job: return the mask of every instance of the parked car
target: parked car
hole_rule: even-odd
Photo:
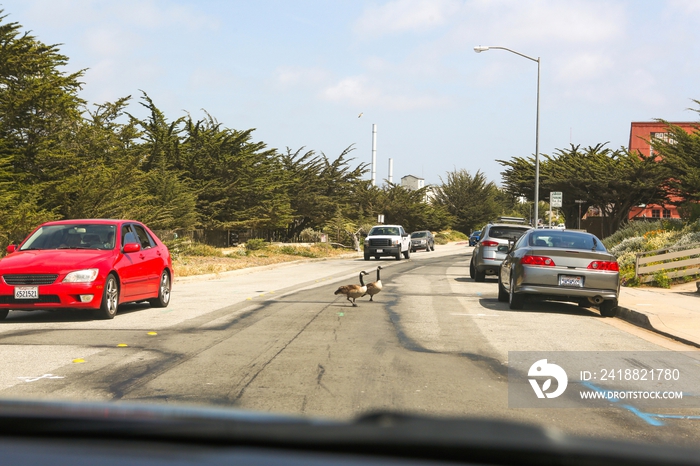
[[[372,227],[364,241],[364,260],[370,260],[371,257],[378,259],[383,256],[392,256],[397,260],[401,260],[402,256],[409,260],[411,249],[411,241],[408,234],[401,225],[379,225]]]
[[[538,229],[527,232],[511,247],[500,245],[498,249],[508,253],[500,268],[498,300],[509,303],[511,309],[522,309],[525,297],[546,300],[577,302],[580,306],[598,306],[603,317],[612,317],[616,315],[620,288],[619,267],[615,257],[607,251],[600,240],[590,233],[566,230],[544,230]]]
[[[477,230],[472,233],[469,238],[469,246],[475,246],[478,242],[480,238],[481,234],[481,230]]]
[[[411,252],[413,253],[417,251],[423,249],[427,252],[433,251],[435,250],[434,241],[434,237],[432,233],[426,229],[422,231],[418,231],[411,233],[410,237],[411,239]]]
[[[67,220],[46,223],[39,226],[19,246],[11,245],[7,248],[8,255],[0,260],[0,320],[7,317],[9,310],[67,310],[92,309],[99,318],[113,319],[121,303],[147,301],[153,306],[166,308],[169,304],[172,278],[172,261],[168,249],[147,226],[141,223],[129,220]]]
[[[531,229],[530,225],[525,224],[525,220],[521,218],[511,217],[500,217],[496,223],[490,223],[485,226],[481,233],[480,239],[475,245],[470,263],[470,277],[478,282],[484,282],[486,275],[497,275],[501,264],[506,254],[497,250],[498,246],[507,245],[514,242],[527,231]]]

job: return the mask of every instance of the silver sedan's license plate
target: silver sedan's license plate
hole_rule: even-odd
[[[559,286],[576,287],[583,287],[583,279],[581,276],[561,275],[559,277]]]
[[[38,299],[39,297],[38,286],[18,286],[14,288],[14,299]]]
[[[383,251],[383,249],[377,249],[376,252],[378,253],[382,253]]]

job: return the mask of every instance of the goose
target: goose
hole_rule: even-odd
[[[360,271],[359,278],[361,285],[345,285],[341,286],[335,291],[335,295],[343,294],[347,296],[347,300],[351,302],[354,307],[356,307],[355,299],[361,297],[365,295],[367,291],[367,287],[363,280],[363,276],[369,273],[365,271]]]
[[[371,283],[367,284],[367,289],[366,294],[370,294],[370,301],[373,301],[373,296],[381,291],[383,287],[380,276],[380,270],[383,268],[380,266],[378,266],[376,271],[377,275],[376,281]]]

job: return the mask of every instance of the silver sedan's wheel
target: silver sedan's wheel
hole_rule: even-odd
[[[604,300],[599,306],[601,316],[606,317],[615,317],[618,312],[618,302],[615,300]]]
[[[501,302],[509,302],[510,300],[509,293],[505,288],[502,283],[501,278],[499,273],[498,288],[498,301]]]
[[[518,310],[523,308],[524,298],[523,296],[515,293],[514,291],[515,285],[515,281],[512,276],[510,280],[509,299],[509,307],[514,310]]]
[[[116,278],[112,273],[107,278],[104,286],[102,300],[100,308],[97,312],[97,317],[104,319],[112,319],[117,315],[119,296],[119,286]]]
[[[170,300],[171,290],[171,281],[169,273],[167,270],[163,270],[160,280],[159,291],[158,297],[154,299],[150,299],[149,302],[151,306],[156,307],[163,308],[168,306]]]

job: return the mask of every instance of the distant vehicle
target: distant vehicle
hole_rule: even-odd
[[[509,302],[510,309],[521,309],[526,298],[546,300],[575,302],[582,306],[598,306],[603,317],[614,317],[617,312],[620,287],[619,274],[619,267],[615,257],[607,251],[600,240],[592,234],[585,232],[535,229],[527,232],[512,246],[498,246],[499,252],[507,253],[500,269],[498,289],[498,301]]]
[[[496,223],[489,223],[482,230],[480,239],[474,247],[470,264],[470,277],[479,282],[484,282],[486,275],[498,275],[500,266],[506,254],[497,250],[497,246],[506,245],[514,242],[521,237],[524,233],[532,228],[526,224],[524,219],[515,217],[500,217]]]
[[[560,223],[553,228],[555,228],[561,230],[565,230],[566,228],[566,227],[565,223]]]
[[[411,233],[411,252],[414,253],[418,250],[424,249],[426,252],[435,251],[434,241],[434,237],[432,233],[426,229],[422,231],[418,231]]]
[[[147,301],[154,307],[167,307],[170,300],[172,276],[172,261],[167,247],[144,224],[129,220],[65,220],[45,223],[31,233],[19,246],[11,245],[7,247],[8,255],[0,260],[0,320],[5,319],[10,310],[66,310],[89,309],[94,311],[98,318],[113,319],[121,303]]]
[[[411,240],[408,234],[401,225],[378,225],[372,227],[364,241],[364,260],[369,260],[372,256],[377,260],[383,256],[392,256],[397,260],[401,260],[403,255],[406,259],[410,259],[411,245]]]
[[[469,238],[469,246],[475,246],[479,240],[481,235],[481,230],[477,230],[472,233]]]

